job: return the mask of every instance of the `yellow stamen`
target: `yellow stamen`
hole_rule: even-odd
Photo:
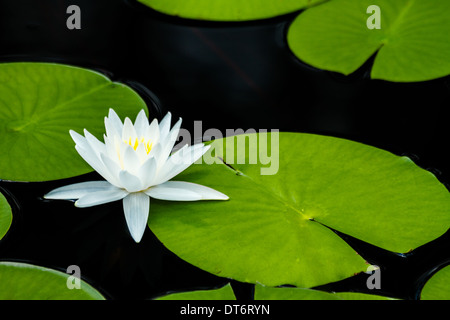
[[[147,154],[149,154],[152,148],[152,143],[149,139],[149,141],[145,141],[145,138],[141,138],[140,141],[137,137],[133,142],[131,136],[128,141],[125,141],[126,143],[132,147],[133,147],[134,150],[138,150],[137,149],[140,144],[143,144]]]

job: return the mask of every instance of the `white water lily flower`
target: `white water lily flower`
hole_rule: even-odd
[[[187,168],[202,156],[210,147],[203,144],[198,144],[191,146],[185,146],[171,155],[173,147],[177,139],[181,123],[181,117],[171,130],[171,114],[167,113],[159,125],[156,118],[150,124],[144,110],[139,113],[134,124],[127,117],[123,123],[112,108],[105,120],[106,135],[104,135],[104,144],[86,130],[83,136],[71,130],[70,135],[76,144],[75,148],[83,159],[107,181],[94,181],[78,183],[58,188],[46,194],[43,198],[52,199],[76,200],[75,207],[89,207],[123,199],[123,207],[127,224],[131,235],[136,242],[140,242],[146,228],[150,206],[150,197],[163,200],[182,201],[211,200],[228,200],[227,196],[209,187],[182,181],[168,181]]]

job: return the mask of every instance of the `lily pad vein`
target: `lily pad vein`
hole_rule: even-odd
[[[64,102],[49,108],[47,111],[43,112],[40,113],[38,118],[34,121],[38,121],[41,118],[46,118],[46,114],[50,112],[55,112],[55,111],[64,107],[69,104],[82,99],[99,91],[113,84],[109,80],[108,82],[95,87],[92,89],[88,91],[81,94],[77,95],[70,99],[65,101]]]

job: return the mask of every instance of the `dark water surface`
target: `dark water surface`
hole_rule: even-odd
[[[298,61],[287,49],[284,37],[288,25],[296,14],[268,20],[243,23],[208,23],[166,17],[130,0],[62,1],[0,0],[0,62],[23,61],[39,61],[65,63],[97,70],[136,89],[148,103],[151,115],[161,118],[169,109],[175,117],[182,117],[185,129],[192,130],[194,121],[201,120],[204,129],[250,128],[314,133],[346,138],[375,146],[400,155],[408,155],[419,165],[432,171],[446,185],[450,180],[450,161],[448,152],[449,124],[444,112],[450,101],[450,77],[419,83],[393,83],[369,79],[370,62],[348,77],[312,68]],[[43,201],[42,195],[56,187],[70,183],[98,179],[96,173],[61,181],[37,183],[18,183],[1,181],[0,186],[15,210],[12,229],[0,244],[0,260],[19,260],[63,270],[74,263],[81,267],[82,276],[111,299],[134,299],[149,298],[166,292],[219,286],[229,281],[202,271],[181,260],[162,246],[149,229],[138,246],[129,236],[120,202],[79,210],[70,201]],[[383,294],[401,298],[416,299],[425,280],[434,272],[450,262],[449,235],[445,235],[435,241],[404,255],[396,254],[376,248],[345,235],[340,235],[371,263],[382,266]],[[334,291],[365,290],[365,273],[321,288]],[[82,30],[67,30],[65,9],[73,3],[81,8]],[[251,298],[252,286],[232,282],[240,299]]]

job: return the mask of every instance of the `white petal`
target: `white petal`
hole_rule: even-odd
[[[77,183],[57,188],[44,195],[44,199],[62,199],[67,200],[74,199],[78,199],[85,195],[93,192],[109,190],[115,188],[109,182],[105,181],[91,181],[85,182]]]
[[[100,156],[101,152],[105,152],[107,151],[103,144],[94,137],[88,133],[89,139],[94,139],[98,141],[96,142],[92,141],[89,143],[87,138],[80,135],[74,131],[69,131],[72,137],[76,143],[75,148],[81,157],[97,172],[104,178],[109,182],[117,186],[118,180],[113,176],[109,172],[102,161]],[[94,146],[98,143],[103,145],[103,151],[99,152],[98,150],[96,151],[91,147],[91,142]]]
[[[145,134],[146,139],[150,140],[154,144],[158,143],[159,141],[160,135],[160,131],[159,127],[158,120],[155,118],[146,130]]]
[[[179,157],[179,155],[183,154],[189,146],[189,144],[184,144],[184,145],[175,151],[172,155],[172,157],[174,156]],[[178,156],[175,155],[179,154],[178,155]],[[195,145],[198,146],[200,145]],[[203,147],[203,144],[202,145]]]
[[[210,147],[211,146],[206,146],[202,143],[198,144],[197,144],[190,146],[186,145],[184,146],[172,155],[169,160],[173,163],[177,165],[183,165],[181,164],[189,165],[198,160]]]
[[[131,138],[131,143],[134,143],[137,137],[135,129],[130,119],[127,117],[124,122],[124,125],[122,131],[122,140],[129,142]]]
[[[131,146],[127,145],[124,152],[123,156],[124,170],[125,170],[131,173],[135,174],[139,168],[141,164],[141,163],[137,154],[135,150]]]
[[[158,143],[156,143],[152,148],[148,155],[147,156],[148,158],[153,157],[157,160],[158,160],[160,155],[161,155],[162,149],[161,145]]]
[[[109,182],[117,187],[121,188],[123,187],[120,182],[119,178],[119,174],[122,169],[118,163],[106,155],[104,154],[100,154],[101,159],[104,164],[106,169],[109,173]]]
[[[119,174],[119,179],[122,187],[126,189],[129,192],[137,192],[142,190],[143,186],[141,180],[136,176],[128,172],[129,171],[122,170]]]
[[[201,196],[201,200],[228,200],[229,198],[228,196],[214,189],[202,185],[189,182],[181,181],[168,181],[162,185],[172,188],[184,189],[192,191],[197,193]]]
[[[209,148],[209,146],[205,146],[202,144],[195,145],[180,149],[180,150],[172,155],[160,170],[158,173],[157,179],[155,180],[155,184],[159,184],[171,179],[180,173],[185,170],[201,157]]]
[[[164,183],[150,188],[145,193],[152,197],[160,200],[183,201],[211,200],[229,200],[228,196],[211,188],[197,184],[188,182],[180,181],[168,181]]]
[[[144,189],[145,189],[152,185],[153,180],[154,181],[156,174],[157,166],[155,158],[148,158],[142,165],[139,170],[137,174],[140,178],[142,182],[143,188]]]
[[[140,139],[143,137],[144,137],[146,130],[149,125],[148,119],[146,115],[144,110],[142,109],[138,114],[135,121],[134,125],[136,132],[138,138]]]
[[[120,137],[116,136],[115,135],[114,143],[116,155],[116,158],[121,168],[124,168],[124,160],[123,162],[124,157],[124,153],[126,149],[129,145],[123,141]]]
[[[116,142],[118,138],[118,136],[105,136],[104,138],[105,140],[106,154],[111,160],[115,162],[120,166],[119,155],[116,145]]]
[[[123,124],[122,122],[115,111],[113,109],[109,109],[108,119],[108,127],[105,129],[109,130],[108,129],[109,126],[109,129],[114,129],[110,131],[117,133],[115,134],[121,135],[123,128]],[[107,135],[109,136],[109,132],[107,131]],[[106,125],[106,120],[105,122],[105,127]]]
[[[168,158],[173,149],[175,143],[178,137],[178,135],[181,125],[182,119],[180,118],[179,120],[174,126],[167,136],[166,139],[160,141],[162,148],[161,154],[158,157],[158,165],[161,166]]]
[[[108,117],[105,117],[104,123],[105,125],[106,135],[111,138],[115,136],[121,135],[122,130],[118,131],[116,127]]]
[[[144,162],[148,156],[147,151],[145,145],[146,144],[140,143],[136,149],[135,152],[139,160],[139,162]]]
[[[86,149],[87,148],[89,148],[89,145],[85,137],[72,130],[69,130],[69,133],[74,141],[76,145],[77,145]]]
[[[106,153],[106,148],[104,144],[104,143],[101,142],[94,136],[88,131],[85,128],[84,132],[86,139],[90,146],[93,151],[97,153],[97,155],[102,152],[105,153]]]
[[[163,185],[165,184],[161,184],[156,186],[151,187],[144,192],[148,195],[153,198],[161,200],[178,201],[196,201],[201,200],[201,195],[195,192],[185,189],[173,188]]]
[[[164,118],[161,121],[160,126],[159,124],[160,138],[161,144],[164,145],[164,143],[170,131],[171,121],[171,114],[169,111]]]
[[[112,181],[113,181],[111,176],[107,170],[106,170],[105,166],[97,154],[89,147],[89,149],[83,149],[85,148],[78,146],[80,145],[76,145],[75,148],[79,154],[90,166],[107,180],[111,182]]]
[[[171,149],[173,149],[173,146],[177,140],[181,125],[182,121],[182,118],[179,118],[179,119],[175,125],[171,128],[168,138],[170,139],[166,142],[169,144],[172,144]]]
[[[107,190],[94,192],[85,195],[75,202],[75,206],[81,208],[94,206],[119,200],[120,200],[127,196],[129,193],[122,189],[118,188],[114,188]]]
[[[101,154],[97,155],[94,151],[90,150],[88,151],[76,145],[75,148],[81,157],[98,173],[106,180],[110,183],[118,187],[120,186],[119,180],[117,176],[112,174],[111,173],[101,159]]]
[[[146,228],[148,219],[150,204],[150,200],[148,196],[144,193],[131,193],[123,199],[123,205],[126,222],[131,235],[138,244],[141,240]]]

